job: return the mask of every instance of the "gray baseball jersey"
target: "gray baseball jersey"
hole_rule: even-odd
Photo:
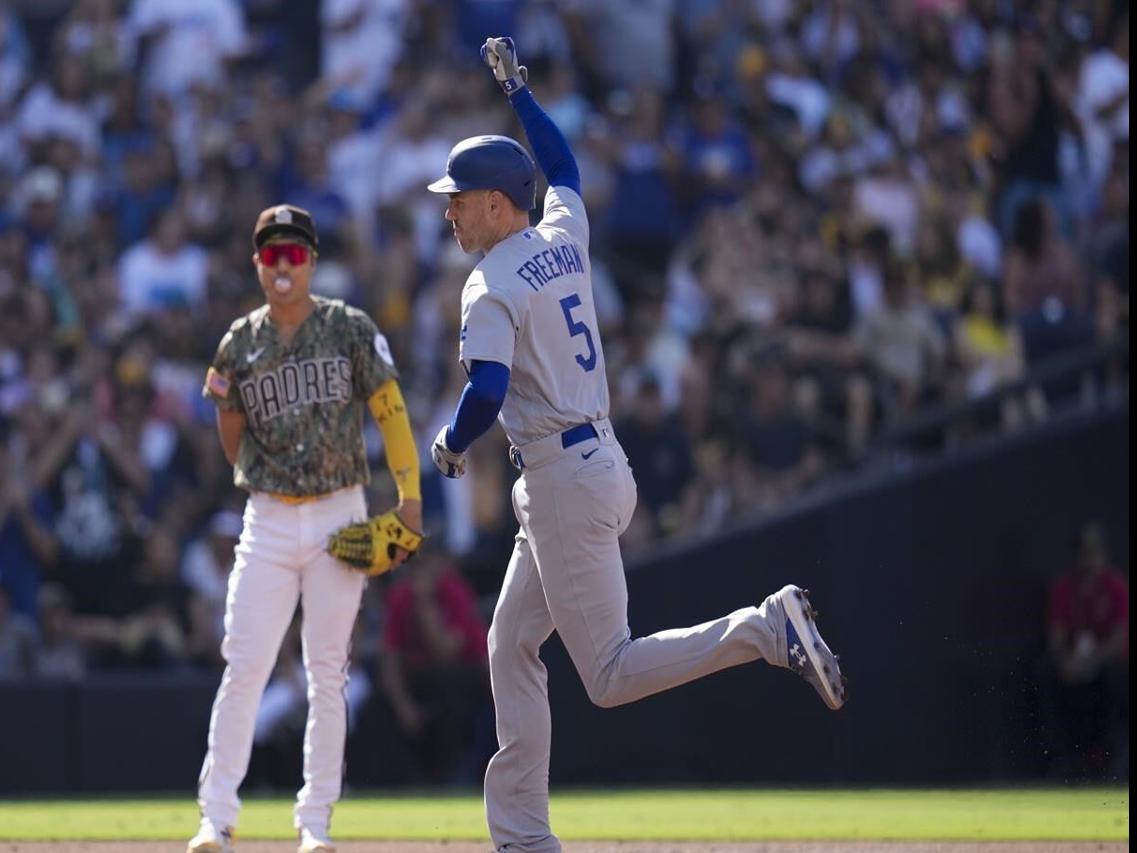
[[[588,251],[589,228],[582,198],[570,188],[555,186],[546,193],[543,220],[495,245],[471,273],[462,293],[462,320],[459,355],[467,367],[475,360],[497,361],[511,368],[509,388],[499,419],[512,444],[520,446],[578,424],[606,419],[609,411],[609,394],[592,293]]]

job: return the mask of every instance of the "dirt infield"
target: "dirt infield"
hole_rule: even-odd
[[[746,842],[635,842],[581,841],[564,843],[565,853],[1122,853],[1129,850],[1128,842],[898,842],[864,841]],[[184,844],[179,842],[24,842],[0,841],[0,853],[184,853]],[[490,853],[488,843],[468,842],[386,842],[351,841],[337,843],[337,853]],[[273,841],[246,841],[239,844],[239,853],[295,853],[295,842]]]

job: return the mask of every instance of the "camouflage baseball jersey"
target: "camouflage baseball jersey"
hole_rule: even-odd
[[[362,433],[362,420],[368,398],[386,381],[397,376],[386,339],[366,314],[337,300],[313,297],[316,304],[312,314],[301,324],[289,346],[282,345],[266,304],[234,322],[220,343],[202,393],[222,409],[245,414],[247,426],[240,442],[234,480],[237,487],[298,497],[323,494],[370,480]]]

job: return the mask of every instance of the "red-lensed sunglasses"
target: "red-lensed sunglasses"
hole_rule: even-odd
[[[308,246],[297,243],[276,243],[262,246],[258,251],[259,258],[265,266],[275,266],[280,258],[284,258],[293,266],[300,266],[307,262],[312,251]]]

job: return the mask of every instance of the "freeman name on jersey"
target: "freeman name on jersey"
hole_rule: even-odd
[[[580,250],[574,243],[567,243],[559,246],[553,245],[533,255],[516,270],[516,274],[524,280],[534,291],[538,291],[552,280],[571,273],[584,273],[584,266]]]
[[[346,404],[351,398],[352,383],[350,360],[344,357],[312,358],[283,364],[271,371],[240,382],[240,393],[248,417],[256,426],[265,423],[297,407],[314,404],[339,402]]]

